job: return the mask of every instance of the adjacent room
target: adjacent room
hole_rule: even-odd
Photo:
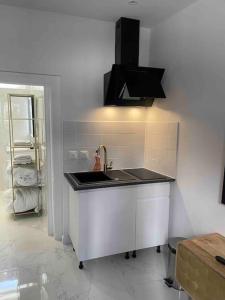
[[[225,300],[225,88],[225,2],[221,0],[113,0],[63,0],[0,0],[0,251],[0,299],[7,300]]]
[[[0,84],[0,103],[1,141],[0,150],[1,156],[0,165],[1,183],[0,212],[1,218],[0,220],[1,236],[14,234],[19,235],[18,228],[24,230],[28,227],[42,224],[43,228],[47,227],[47,202],[46,151],[45,122],[44,107],[44,88],[40,86],[30,86],[10,84]]]
[[[47,215],[47,207],[45,191],[46,187],[45,177],[46,157],[46,152],[44,112],[44,94],[43,87],[7,85],[9,84],[0,84],[1,102],[1,177],[1,192],[2,196],[1,203],[1,212],[15,217],[20,215],[39,214],[43,213]]]

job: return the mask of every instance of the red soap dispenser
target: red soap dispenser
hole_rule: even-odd
[[[100,154],[98,150],[96,150],[95,159],[95,163],[93,169],[93,171],[101,171],[101,161]]]

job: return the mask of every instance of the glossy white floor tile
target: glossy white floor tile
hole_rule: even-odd
[[[138,252],[138,255],[136,259],[125,260],[123,255],[118,255],[90,261],[85,263],[85,267],[82,271],[78,269],[78,262],[71,246],[64,247],[61,243],[56,241],[52,238],[47,236],[46,217],[29,217],[14,220],[4,213],[1,207],[0,212],[0,300],[78,300],[179,300],[187,300],[186,296],[166,287],[163,282],[166,270],[166,247],[161,254],[157,254],[154,249],[150,249]]]

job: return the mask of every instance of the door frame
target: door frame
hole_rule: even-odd
[[[3,71],[0,70],[0,83],[24,85],[42,86],[44,87],[45,119],[46,141],[47,149],[46,148],[47,163],[48,193],[48,234],[54,236],[56,240],[62,240],[63,226],[63,206],[62,199],[63,195],[62,191],[63,173],[63,152],[62,123],[60,95],[61,80],[60,76],[39,74],[22,73]]]
[[[224,170],[223,184],[222,198],[222,204],[225,204],[225,172]]]

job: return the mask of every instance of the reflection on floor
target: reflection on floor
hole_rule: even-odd
[[[4,213],[0,211],[0,299],[3,300],[57,300],[129,300],[175,300],[179,299],[186,300],[186,297],[182,292],[180,296],[177,291],[167,288],[162,281],[165,276],[166,266],[166,248],[161,254],[157,254],[154,249],[140,251],[136,259],[125,260],[123,255],[118,255],[90,261],[85,263],[85,270],[78,270],[78,262],[71,246],[64,247],[61,243],[56,241],[52,238],[47,236],[46,217],[29,217],[14,220],[10,218]]]

